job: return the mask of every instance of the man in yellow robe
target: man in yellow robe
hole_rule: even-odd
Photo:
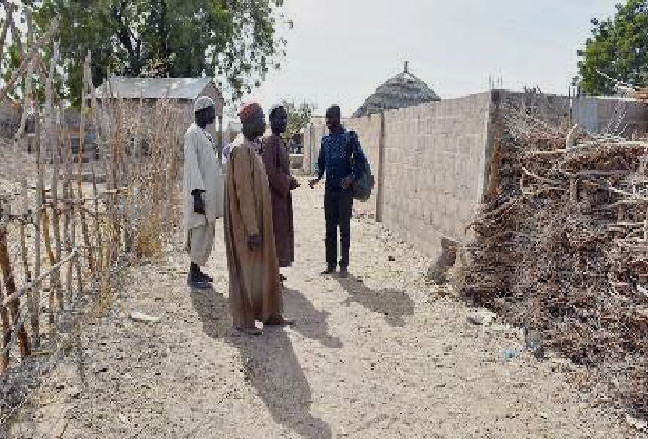
[[[258,138],[264,134],[266,125],[263,112],[259,104],[248,104],[242,108],[239,114],[243,127],[243,136],[239,136],[232,144],[225,179],[225,204],[224,229],[229,275],[230,308],[234,326],[244,333],[256,335],[262,332],[256,328],[255,322],[259,321],[266,325],[284,325],[292,323],[283,318],[282,287],[279,272],[279,266],[273,237],[272,204],[268,181],[262,159],[257,152],[258,146]]]

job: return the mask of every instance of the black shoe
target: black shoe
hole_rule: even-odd
[[[255,327],[251,327],[253,328],[237,328],[235,329],[245,335],[255,336],[259,336],[263,334],[262,330]]]
[[[322,275],[329,275],[335,273],[336,269],[336,267],[331,267],[329,266],[328,268],[320,273]]]
[[[204,290],[209,288],[209,283],[204,279],[198,275],[193,274],[189,272],[187,280],[187,285],[192,288]]]
[[[212,283],[214,278],[205,273],[201,271],[197,273],[198,274],[200,278],[209,283]]]
[[[344,268],[340,268],[339,275],[340,278],[348,278],[349,274],[348,270],[345,266]]]
[[[265,322],[264,321],[264,326],[293,326],[294,324],[295,323],[291,320],[283,317],[275,317],[277,318],[272,318]]]

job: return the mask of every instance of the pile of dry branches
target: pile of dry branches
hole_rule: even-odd
[[[503,123],[497,129],[489,189],[480,215],[474,224],[475,242],[468,248],[469,264],[463,272],[462,293],[471,300],[493,309],[517,324],[527,324],[543,333],[545,346],[561,352],[576,363],[588,366],[596,379],[589,383],[605,386],[605,392],[595,386],[599,398],[612,402],[620,402],[624,407],[644,416],[648,414],[648,221],[648,142],[630,141],[612,136],[592,137],[569,128],[569,121],[552,121],[505,102],[501,107]]]

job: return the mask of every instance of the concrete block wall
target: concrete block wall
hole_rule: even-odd
[[[345,125],[347,129],[355,131],[357,133],[364,152],[370,164],[372,173],[378,186],[380,159],[379,160],[380,148],[381,126],[381,114],[374,114],[369,116],[345,121]],[[356,202],[354,205],[355,210],[374,215],[376,214],[378,195],[378,188],[376,186],[370,199],[365,202]]]
[[[462,242],[467,240],[465,230],[478,210],[483,190],[485,162],[485,146],[487,139],[491,92],[457,99],[447,100],[385,113],[384,195],[383,220],[386,226],[403,233],[410,243],[432,256],[436,256],[440,248],[440,241],[443,236]]]
[[[314,175],[316,172],[316,163],[318,156],[322,136],[326,134],[327,129],[325,123],[324,118],[313,118],[304,130],[304,161],[303,170],[308,175]]]

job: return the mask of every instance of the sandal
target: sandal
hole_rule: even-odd
[[[199,271],[198,274],[203,280],[209,283],[213,283],[213,277],[201,271]]]

